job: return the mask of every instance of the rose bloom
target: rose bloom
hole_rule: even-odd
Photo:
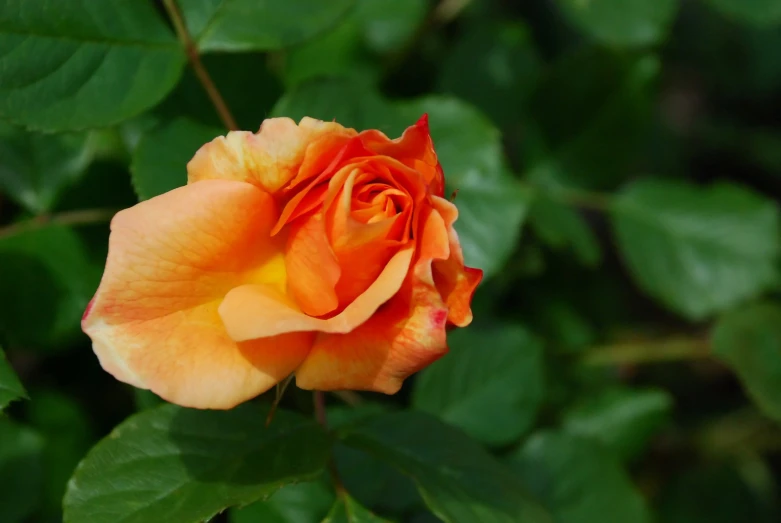
[[[369,390],[392,394],[399,390],[404,379],[447,353],[446,331],[449,326],[466,326],[471,320],[470,300],[483,272],[465,267],[454,224],[458,209],[444,197],[444,179],[424,117],[394,141],[375,129],[359,133],[335,123],[305,118],[298,124],[287,118],[267,119],[257,133],[231,132],[203,146],[187,165],[188,184],[118,213],[112,220],[107,262],[101,283],[81,322],[104,369],[123,382],[152,391],[170,402],[189,407],[228,409],[267,390],[294,372],[299,388],[322,390]]]

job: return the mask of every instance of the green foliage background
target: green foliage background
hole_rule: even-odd
[[[0,345],[0,522],[87,523],[267,522],[274,523],[348,522],[767,523],[781,521],[781,283],[779,207],[781,172],[781,2],[771,0],[178,0],[190,47],[182,46],[170,0],[4,0],[0,5]],[[393,398],[372,394],[327,395],[329,431],[314,421],[311,393],[290,388],[269,430],[263,425],[273,392],[229,412],[186,411],[119,383],[102,371],[78,322],[98,283],[107,251],[108,221],[115,211],[185,183],[185,164],[200,145],[227,130],[187,59],[199,56],[241,129],[256,130],[266,116],[316,117],[395,136],[425,112],[460,216],[457,226],[468,264],[484,269],[486,277],[474,300],[474,325],[450,334],[451,353],[415,377]],[[330,460],[344,487],[334,484],[328,472]]]

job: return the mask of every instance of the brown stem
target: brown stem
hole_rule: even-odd
[[[609,211],[612,205],[612,196],[609,194],[582,190],[570,187],[566,188],[562,187],[544,189],[531,182],[524,181],[520,183],[522,187],[536,196],[539,193],[561,204],[582,209],[603,212]]]
[[[579,190],[568,188],[556,192],[550,195],[552,198],[568,205],[578,207],[582,209],[591,210],[601,212],[606,212],[610,210],[612,199],[610,195],[601,193]]]
[[[327,430],[328,429],[326,413],[325,406],[325,393],[322,391],[314,391],[314,408],[315,418],[320,425]]]
[[[693,360],[708,358],[711,354],[709,341],[705,339],[679,337],[663,340],[617,344],[590,349],[584,356],[581,362],[587,365],[613,365],[654,363],[668,361]]]
[[[333,391],[332,393],[341,400],[349,406],[354,407],[362,403],[363,399],[358,393],[351,391]]]
[[[265,426],[268,427],[272,421],[276,411],[281,401],[288,386],[291,382],[294,377],[294,374],[292,374],[282,382],[276,384],[276,391],[275,398],[270,408],[265,422]]]
[[[0,228],[0,238],[11,236],[20,232],[37,228],[50,224],[65,225],[84,225],[105,222],[109,221],[118,210],[112,209],[85,209],[83,210],[68,211],[52,215],[42,215],[25,221],[19,222]]]
[[[441,0],[434,10],[434,18],[441,23],[448,23],[457,17],[471,2],[471,0]]]
[[[711,456],[749,452],[779,452],[781,448],[781,431],[776,424],[752,407],[731,412],[717,419],[711,421],[694,431],[694,438],[700,450],[707,455]]]
[[[314,410],[315,418],[320,425],[326,430],[328,429],[327,419],[325,405],[325,393],[322,391],[314,391],[313,395],[314,403]],[[346,492],[337,470],[333,457],[330,457],[328,464],[328,468],[335,491],[339,496]]]
[[[195,73],[210,99],[225,127],[230,130],[237,130],[238,127],[234,118],[218,90],[204,66],[201,60],[197,47],[193,41],[187,29],[175,0],[162,0],[165,8],[171,19],[177,36],[184,48],[190,63]]]

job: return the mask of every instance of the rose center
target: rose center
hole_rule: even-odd
[[[384,219],[391,218],[404,211],[408,203],[409,198],[406,193],[383,181],[378,181],[365,184],[355,192],[352,211],[353,218],[363,223],[374,223]]]

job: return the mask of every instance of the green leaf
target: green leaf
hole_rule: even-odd
[[[529,225],[540,239],[552,248],[559,250],[569,249],[580,263],[588,267],[594,267],[600,264],[602,257],[602,252],[597,239],[594,233],[579,213],[572,208],[559,203],[540,193],[535,197],[528,216]]]
[[[595,396],[587,397],[564,414],[563,427],[567,433],[593,438],[625,460],[633,458],[641,453],[651,437],[668,421],[673,402],[669,393],[656,389],[630,389],[615,388],[606,390]]]
[[[290,87],[316,78],[340,76],[350,78],[352,83],[373,84],[377,82],[381,73],[382,62],[378,60],[375,53],[388,54],[400,51],[413,34],[426,12],[426,2],[422,0],[361,0],[351,12],[334,28],[315,38],[288,50],[281,65],[285,82]]]
[[[386,520],[375,515],[360,504],[348,494],[346,492],[336,500],[328,514],[322,523],[388,523]]]
[[[502,445],[515,441],[533,424],[544,395],[544,373],[542,343],[522,327],[511,325],[497,325],[486,327],[475,326],[450,333],[448,339],[451,352],[419,374],[413,392],[413,406],[437,416],[444,421],[460,428],[476,439],[487,444]],[[484,346],[485,340],[492,340],[489,349]]]
[[[427,14],[428,4],[427,0],[361,0],[356,7],[356,16],[361,24],[365,40],[371,50],[382,54],[391,52],[402,48],[413,36]]]
[[[417,412],[400,412],[377,416],[337,431],[340,438],[346,445],[363,450],[388,463],[413,479],[426,503],[436,516],[448,523],[481,523],[487,521],[499,523],[533,523],[550,521],[543,510],[527,496],[523,487],[510,472],[472,440],[459,431],[426,414]]]
[[[391,513],[401,513],[424,505],[411,479],[386,463],[363,451],[352,448],[337,442],[333,449],[333,457],[340,478],[345,488],[357,501],[365,506]],[[389,410],[384,405],[372,402],[363,402],[358,405],[350,407],[333,407],[328,409],[328,423],[334,430]]]
[[[92,156],[85,134],[75,135],[46,135],[30,132],[8,125],[0,123],[0,188],[16,201],[33,213],[39,214],[50,210],[61,190],[74,182],[85,170]]]
[[[304,41],[334,26],[353,6],[355,0],[288,0],[281,2],[266,0],[189,0],[180,4],[189,30],[194,37],[199,50],[203,52],[212,51],[229,52],[282,49]]]
[[[347,491],[361,503],[374,508],[391,512],[403,512],[413,507],[422,506],[422,502],[415,486],[409,478],[386,463],[365,452],[348,447],[338,442],[333,449],[334,459],[340,477]]]
[[[284,66],[286,83],[292,86],[308,81],[332,77],[346,78],[359,85],[373,85],[378,83],[382,72],[382,63],[373,55],[367,51],[363,42],[362,27],[355,15],[349,17],[334,30],[319,38],[290,50],[285,60]]]
[[[781,22],[781,4],[775,0],[704,0],[709,4],[725,16],[733,19],[757,26],[762,27],[770,26]]]
[[[650,521],[649,514],[641,497],[633,487],[627,475],[615,458],[597,443],[589,439],[558,432],[540,432],[532,436],[511,458],[510,463],[527,486],[552,511],[556,523],[641,523]]]
[[[638,162],[651,121],[652,86],[660,70],[659,60],[653,56],[621,57],[596,49],[586,48],[564,55],[553,63],[537,86],[529,104],[530,120],[524,129],[526,148],[524,159],[528,164],[526,176],[537,184],[550,189],[562,185],[596,188],[612,188],[619,182],[624,180]]]
[[[359,83],[374,83],[380,74],[380,65],[374,56],[365,49],[363,43],[363,28],[355,13],[342,21],[338,26],[319,37],[287,51],[282,67],[285,83],[289,86],[294,86],[317,78],[338,76],[352,78]]]
[[[693,320],[701,320],[717,312],[723,311],[757,295],[777,281],[776,264],[779,252],[779,213],[775,203],[739,186],[728,184],[716,184],[706,189],[679,182],[652,180],[641,180],[630,185],[617,197],[611,210],[612,223],[619,249],[634,279],[643,290],[673,311]]]
[[[44,476],[42,456],[43,440],[38,433],[27,427],[19,425],[0,415],[0,520],[4,523],[22,523],[40,506]]]
[[[230,523],[310,523],[322,520],[328,512],[334,501],[334,495],[324,480],[287,485],[275,493],[267,500],[259,501],[240,509],[233,509],[230,513]]]
[[[525,313],[527,320],[537,333],[550,345],[563,352],[570,353],[581,353],[596,343],[599,338],[598,332],[593,320],[586,313],[585,307],[573,301],[572,291],[567,292],[568,283],[565,281],[560,283],[563,291],[549,285],[543,285],[536,292],[528,297],[530,310]],[[579,294],[584,295],[590,295],[590,289],[582,289]],[[606,289],[601,288],[605,295],[603,298],[610,296]],[[594,287],[600,288],[599,283],[593,282]],[[554,279],[558,271],[551,275]],[[574,274],[571,278],[578,278]]]
[[[31,128],[53,131],[79,129],[112,125],[140,113],[156,104],[173,88],[179,78],[185,63],[185,55],[180,45],[155,11],[152,3],[128,0],[57,3],[56,11],[48,0],[10,0],[0,4],[0,67],[3,71],[0,81],[0,116]]]
[[[403,104],[402,108],[410,122],[424,114],[428,114],[432,138],[446,177],[448,191],[459,190],[455,202],[459,211],[459,219],[455,226],[459,236],[467,265],[482,269],[486,278],[496,274],[508,260],[515,248],[531,195],[511,177],[505,163],[499,131],[480,113],[469,105],[450,97],[430,96]]]
[[[729,312],[720,319],[712,334],[713,354],[735,372],[750,396],[766,415],[781,422],[781,343],[781,306],[769,303],[760,303]]]
[[[141,411],[151,409],[157,407],[166,402],[164,400],[149,390],[135,388],[133,389],[134,401],[136,411]]]
[[[337,443],[334,447],[333,454],[339,475],[347,491],[363,505],[388,512],[403,512],[411,508],[423,506],[423,502],[414,484],[409,477],[403,474],[386,463],[363,451],[351,448],[341,443]]]
[[[252,404],[246,404],[230,411],[198,411],[167,405],[140,413],[128,419],[95,447],[80,464],[69,484],[64,501],[65,523],[114,523],[120,519],[124,523],[188,523],[205,520],[230,506],[248,504],[268,496],[284,485],[314,478],[323,470],[329,451],[329,438],[316,422],[279,410],[269,428],[264,427],[265,411]]]
[[[497,24],[485,24],[466,31],[454,44],[444,59],[439,80],[439,89],[457,96],[481,109],[499,126],[513,126],[521,123],[529,97],[539,79],[542,65],[529,30],[526,26],[517,22],[505,22]]]
[[[327,416],[328,424],[331,429],[338,429],[379,414],[387,413],[391,410],[387,404],[377,402],[368,400],[369,401],[362,401],[354,405],[337,405],[328,407],[327,412]]]
[[[141,200],[148,199],[187,184],[187,173],[186,166],[200,147],[225,132],[219,128],[184,119],[176,119],[153,129],[143,136],[133,154],[131,166],[132,179],[135,190]]]
[[[84,244],[75,231],[65,226],[53,224],[42,227],[26,229],[22,227],[17,234],[0,238],[0,255],[3,265],[0,277],[0,331],[4,333],[10,344],[41,348],[61,348],[76,339],[81,339],[80,324],[81,317],[99,282],[102,267],[90,259]]]
[[[343,125],[357,130],[378,129],[390,136],[400,135],[406,127],[414,123],[416,118],[408,122],[408,117],[387,101],[373,88],[363,83],[344,78],[314,79],[286,92],[280,99],[272,111],[272,116],[287,116],[297,121],[306,116],[320,119],[325,121],[334,120]]]
[[[560,9],[569,22],[596,40],[606,45],[619,47],[626,46],[643,46],[661,42],[666,36],[674,20],[678,5],[677,0],[557,0]]]
[[[7,360],[2,349],[0,347],[0,411],[4,408],[11,402],[18,399],[27,397],[27,393]]]

